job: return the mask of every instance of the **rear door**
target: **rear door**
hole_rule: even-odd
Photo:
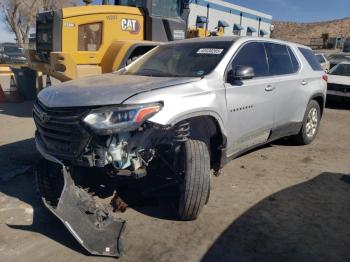
[[[248,66],[254,68],[255,73],[255,77],[249,80],[235,81],[231,83],[225,82],[228,113],[228,154],[233,155],[247,149],[267,141],[274,123],[274,87],[270,84],[269,77],[269,71],[266,52],[263,42],[248,42],[241,47],[234,57],[228,69],[233,71],[236,66]]]
[[[302,94],[301,89],[305,88],[306,82],[302,80],[298,72],[300,68],[299,63],[292,49],[287,45],[276,43],[265,43],[265,45],[267,52],[269,64],[269,68],[271,76],[270,80],[275,89],[274,92],[276,98],[275,101],[275,116],[274,135],[278,136],[287,135],[294,132],[299,129],[299,117],[298,108],[304,107],[304,102],[301,98]]]

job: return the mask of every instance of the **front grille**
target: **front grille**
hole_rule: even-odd
[[[86,112],[86,109],[76,108],[48,108],[38,101],[34,104],[33,117],[37,128],[36,137],[42,146],[43,146],[47,153],[57,156],[63,159],[71,159],[79,157],[89,141],[91,136],[83,128],[80,123],[81,119]]]
[[[337,91],[343,92],[345,93],[350,92],[350,86],[348,85],[335,84],[329,83],[328,86],[328,90]]]

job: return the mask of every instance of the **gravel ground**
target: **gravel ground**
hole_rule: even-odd
[[[180,222],[172,219],[169,207],[163,203],[156,206],[146,206],[129,209],[121,216],[128,220],[125,241],[126,255],[118,261],[309,261],[350,261],[350,135],[350,105],[338,106],[333,105],[326,110],[318,138],[312,145],[301,147],[278,142],[260,148],[233,161],[225,167],[221,176],[213,179],[210,201],[197,221],[189,222]],[[28,262],[41,261],[116,261],[115,259],[89,256],[76,242],[61,223],[42,206],[35,193],[31,166],[38,158],[33,141],[34,125],[31,119],[31,102],[21,104],[0,104],[0,247],[1,261],[24,261]]]

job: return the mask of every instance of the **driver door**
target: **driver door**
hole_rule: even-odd
[[[233,59],[228,70],[235,70],[236,66],[248,66],[254,69],[255,75],[252,79],[244,80],[240,80],[226,81],[225,85],[226,89],[226,98],[228,114],[228,155],[234,155],[246,150],[264,143],[268,140],[271,130],[274,125],[275,95],[273,84],[269,81],[269,68],[264,43],[260,42],[248,42],[242,46]]]

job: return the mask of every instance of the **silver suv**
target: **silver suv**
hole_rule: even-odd
[[[216,37],[203,39],[193,39],[165,44],[157,47],[127,67],[115,73],[80,79],[45,89],[39,95],[34,110],[34,119],[37,127],[36,146],[45,159],[38,168],[37,175],[39,187],[45,203],[64,223],[77,239],[86,249],[95,254],[119,256],[120,252],[119,237],[126,223],[113,217],[105,206],[96,203],[96,198],[92,198],[75,181],[77,166],[97,169],[106,174],[140,177],[146,175],[150,166],[157,166],[156,170],[168,170],[160,174],[178,185],[177,209],[178,217],[183,220],[195,220],[209,198],[211,169],[216,174],[230,160],[251,149],[280,138],[289,137],[304,145],[311,143],[316,137],[324,108],[326,95],[326,83],[323,70],[309,47],[275,40],[247,37]],[[103,227],[111,227],[118,236],[117,242],[114,234],[99,236]],[[57,189],[62,176],[56,174],[63,172],[65,190]],[[98,246],[90,237],[99,239]]]

